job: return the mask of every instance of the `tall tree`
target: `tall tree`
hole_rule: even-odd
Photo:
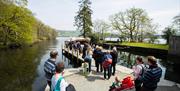
[[[166,44],[169,44],[169,40],[170,36],[171,36],[175,35],[176,31],[175,33],[175,29],[174,31],[171,27],[166,27],[164,31],[163,32],[163,36],[162,36],[165,40],[166,38]]]
[[[153,20],[149,18],[147,14],[143,9],[137,8],[130,8],[132,9],[128,9],[124,12],[120,12],[111,16],[110,15],[110,19],[112,26],[115,30],[119,30],[122,36],[123,35],[128,35],[128,36],[131,42],[132,41],[137,41],[139,37],[143,35],[143,34],[147,28],[150,28],[151,24],[151,20]]]
[[[83,37],[87,37],[91,35],[92,33],[92,25],[93,27],[91,17],[92,11],[90,6],[91,4],[90,0],[81,0],[80,2],[79,0],[80,6],[78,13],[77,11],[77,16],[75,16],[75,25],[77,28],[77,30],[80,30],[83,36]]]

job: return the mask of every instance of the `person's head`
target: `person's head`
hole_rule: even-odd
[[[149,56],[147,57],[148,59],[148,64],[151,65],[157,65],[157,59],[153,56]]]
[[[112,50],[114,51],[117,51],[117,48],[115,47],[114,46]]]
[[[87,51],[92,51],[92,48],[89,46],[87,49]]]
[[[64,70],[64,62],[58,62],[56,65],[56,72],[58,73],[62,73]]]
[[[107,49],[106,54],[110,54],[110,50],[108,50]]]
[[[136,63],[139,64],[143,64],[144,63],[141,57],[138,56],[136,59]]]
[[[56,58],[58,54],[58,52],[54,50],[50,52],[50,57],[52,58]]]
[[[97,50],[101,51],[102,49],[102,47],[101,46],[97,46],[96,49]]]

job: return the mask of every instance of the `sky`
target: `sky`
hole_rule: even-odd
[[[172,24],[172,18],[180,13],[180,0],[91,0],[92,3],[91,8],[93,11],[92,17],[92,21],[96,21],[94,20],[101,19],[107,21],[109,20],[109,16],[110,16],[121,11],[125,11],[125,10],[133,7],[137,8],[141,8],[145,10],[148,14],[149,17],[153,19],[153,23],[155,23],[159,24],[159,30],[161,30],[168,26]],[[74,26],[74,16],[76,16],[79,8],[79,4],[78,1],[80,0],[28,0],[28,8],[34,13],[35,17],[36,17],[47,25],[48,25],[58,30],[74,30],[77,28],[75,27]]]

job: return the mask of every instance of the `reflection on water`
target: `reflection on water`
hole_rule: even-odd
[[[157,58],[158,63],[158,67],[159,66],[161,67],[163,71],[162,76],[163,79],[165,79],[173,81],[180,83],[180,77],[179,79],[180,74],[178,73],[180,73],[179,68],[180,68],[180,64],[175,62],[176,61],[179,59],[173,60],[172,57],[169,59],[161,59]],[[140,56],[142,57],[144,62],[145,62],[146,65],[147,63],[147,57],[145,57],[150,55],[143,55],[145,54],[139,55],[142,53],[138,53],[138,55],[137,54],[133,54],[130,52],[125,52],[119,51],[118,62],[117,64],[125,66],[129,68],[132,68],[133,65],[135,65],[135,61],[137,56]]]
[[[10,50],[10,49],[5,50],[1,50],[0,53],[0,91],[43,91],[44,87],[45,89],[46,81],[44,75],[43,67],[44,61],[46,61],[49,56],[49,52],[54,49],[58,51],[59,53],[58,60],[61,60],[61,44],[68,38],[57,38],[57,40],[53,41],[44,41],[35,45],[34,46],[21,49]]]

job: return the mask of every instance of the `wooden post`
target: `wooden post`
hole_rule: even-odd
[[[73,51],[74,49],[72,47],[72,61],[73,59]]]
[[[64,49],[62,47],[62,61],[63,59],[63,55],[64,51],[63,53]]]
[[[79,50],[77,50],[77,57],[76,55],[77,59],[77,64],[79,61],[78,62],[79,57],[79,52],[78,54]]]

